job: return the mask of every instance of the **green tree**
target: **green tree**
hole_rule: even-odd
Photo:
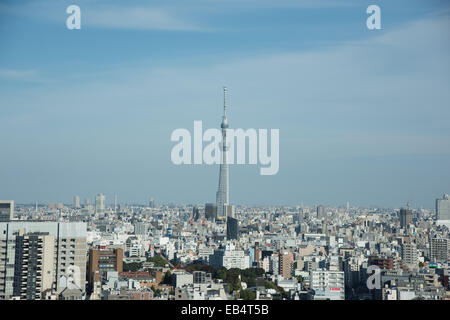
[[[242,281],[247,283],[247,287],[252,287],[256,286],[256,278],[259,277],[263,276],[265,272],[264,269],[260,268],[249,268],[244,270],[240,270],[241,278]]]
[[[147,260],[147,262],[153,262],[155,267],[162,267],[167,266],[165,265],[169,263],[166,260],[160,256],[156,256],[152,257],[149,257]]]
[[[159,289],[154,289],[153,292],[154,290],[154,295],[155,297],[160,295],[162,291]]]
[[[215,272],[214,278],[219,279],[223,279],[221,280],[225,281],[227,277],[227,269],[223,267],[222,267],[218,269],[217,268],[216,274]]]
[[[167,285],[171,284],[171,277],[172,275],[170,271],[169,270],[167,271],[166,272],[162,281],[162,283]]]
[[[141,262],[137,262],[125,263],[124,261],[123,266],[123,271],[128,272],[128,271],[135,272],[141,269],[142,268],[142,264]]]
[[[233,268],[227,271],[225,283],[226,281],[230,286],[230,292],[241,289],[240,270],[241,269]]]
[[[255,300],[256,296],[255,292],[251,290],[241,290],[240,293],[240,298],[244,300]]]
[[[264,284],[266,289],[274,289],[279,293],[285,298],[289,298],[289,296],[287,292],[282,288],[278,286],[274,283],[269,281],[265,281]]]
[[[272,282],[268,281],[264,281],[265,288],[268,289],[273,289],[277,290],[277,286]]]

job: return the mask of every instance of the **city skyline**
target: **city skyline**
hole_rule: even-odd
[[[205,1],[195,0],[188,6],[177,0],[171,7],[162,2],[129,1],[127,9],[120,5],[107,6],[104,1],[79,1],[83,19],[81,30],[67,30],[65,25],[67,1],[6,1],[0,5],[0,37],[4,46],[0,53],[0,140],[4,156],[0,166],[0,193],[2,199],[14,199],[16,203],[59,202],[71,203],[74,195],[92,198],[102,192],[112,201],[115,193],[121,202],[145,201],[150,195],[162,203],[206,203],[214,201],[218,166],[175,166],[170,161],[170,132],[176,128],[189,127],[194,120],[201,120],[210,127],[217,127],[221,106],[220,89],[226,83],[231,93],[233,128],[280,128],[280,172],[273,176],[260,176],[256,165],[230,165],[233,204],[252,205],[298,205],[302,203],[332,205],[350,204],[361,206],[400,207],[409,202],[416,207],[434,208],[435,199],[450,191],[450,127],[447,120],[449,115],[450,53],[446,32],[450,25],[449,6],[441,1],[378,1],[382,11],[382,30],[368,31],[365,24],[367,3],[355,1],[261,1],[256,8],[253,1],[233,2],[218,1],[213,7]],[[134,9],[140,9],[145,18],[139,18]]]
[[[450,301],[450,40],[450,2],[441,0],[80,0],[0,0],[0,251],[0,304],[15,301],[52,301],[52,312],[59,300],[82,305],[96,300],[95,310],[115,313],[117,303],[140,301],[145,314],[155,309],[165,318],[273,318],[292,308],[293,314],[316,301],[352,301],[352,305],[366,302],[407,301],[420,307],[419,301]]]

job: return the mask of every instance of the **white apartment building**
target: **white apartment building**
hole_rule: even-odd
[[[228,243],[224,249],[214,250],[214,254],[210,256],[210,265],[217,268],[224,267],[228,269],[232,268],[245,269],[250,268],[250,257],[245,254],[243,250],[236,250],[234,244]]]
[[[317,300],[345,300],[345,279],[343,271],[318,270],[314,270],[310,272],[310,288],[314,290],[315,294],[314,299]]]

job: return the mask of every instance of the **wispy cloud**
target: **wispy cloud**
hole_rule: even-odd
[[[85,1],[81,0],[76,2],[81,10],[82,27],[112,29],[151,30],[182,31],[204,31],[208,28],[200,25],[192,19],[182,10],[184,6],[175,6],[162,3],[160,5],[132,1],[112,4],[104,1]],[[33,20],[39,20],[61,24],[65,16],[68,16],[65,11],[66,7],[71,3],[64,3],[60,1],[52,0],[43,0],[33,2],[0,4],[0,13],[26,17]]]
[[[214,30],[207,22],[213,15],[234,13],[237,9],[242,12],[246,11],[265,10],[276,8],[322,8],[354,6],[356,0],[227,0],[174,0],[169,2],[160,0],[149,1],[129,0],[122,2],[79,0],[74,4],[80,6],[82,14],[82,27],[112,29],[147,30],[174,31],[187,31],[202,32]],[[11,2],[0,4],[0,13],[27,17],[34,20],[43,20],[61,24],[62,16],[66,15],[65,8],[72,3],[56,0],[39,0],[41,1],[18,2]]]
[[[351,6],[360,5],[360,1],[356,0],[291,0],[276,0],[278,1],[270,0],[206,0],[205,2],[209,3],[230,5],[231,4],[238,4],[241,6],[246,6],[250,5],[256,7],[263,7],[294,8],[316,8],[339,7],[347,7]]]
[[[148,30],[186,31],[200,31],[204,29],[190,21],[176,14],[165,8],[143,7],[132,7],[110,6],[98,9],[86,11],[85,17],[86,19],[86,25],[90,27],[92,26],[96,27],[125,29]]]
[[[31,82],[42,82],[43,80],[42,78],[36,70],[24,70],[4,69],[0,69],[0,81],[10,81]]]

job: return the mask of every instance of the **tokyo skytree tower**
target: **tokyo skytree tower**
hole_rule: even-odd
[[[222,162],[220,165],[219,183],[218,190],[216,194],[217,217],[223,217],[226,215],[224,211],[224,205],[229,203],[229,177],[227,155],[227,148],[226,131],[228,127],[228,123],[226,113],[226,100],[227,88],[223,86],[224,94],[224,110],[223,117],[221,125],[222,131]]]

